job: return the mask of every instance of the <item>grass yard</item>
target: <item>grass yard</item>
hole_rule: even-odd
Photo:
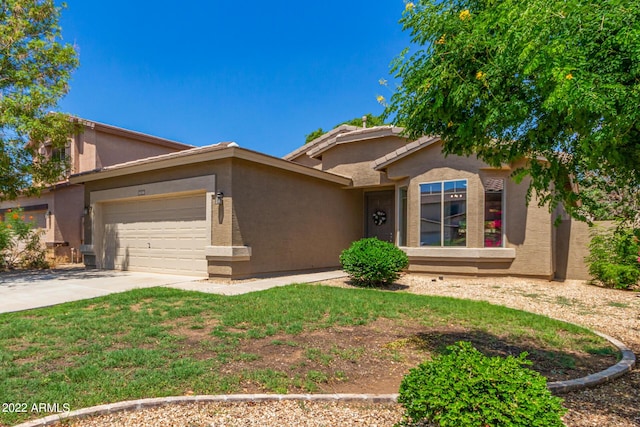
[[[607,367],[616,362],[616,351],[604,340],[579,327],[537,315],[480,302],[364,289],[349,289],[301,284],[230,297],[160,288],[148,288],[47,308],[0,315],[0,403],[25,403],[30,410],[34,403],[68,404],[72,410],[104,403],[140,398],[174,395],[267,392],[347,392],[394,393],[407,370],[459,340],[469,340],[486,355],[506,355],[528,351],[534,368],[551,380],[575,378]],[[0,413],[0,425],[11,425],[24,420],[49,415],[28,411],[24,413],[4,412]]]

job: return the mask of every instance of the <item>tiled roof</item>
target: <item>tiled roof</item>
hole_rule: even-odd
[[[380,170],[392,163],[421,149],[429,146],[441,140],[439,136],[425,136],[415,141],[411,142],[388,154],[373,161],[371,166],[375,170]]]
[[[362,128],[349,132],[336,135],[334,138],[328,139],[318,144],[306,153],[311,157],[315,157],[336,145],[357,141],[359,141],[393,135],[401,135],[403,129],[398,127],[388,126],[377,126],[370,128]]]
[[[141,165],[159,161],[190,156],[213,151],[220,150],[225,148],[237,146],[237,144],[233,142],[223,142],[207,146],[197,147],[180,151],[164,154],[144,158],[121,163],[103,167],[99,169],[80,173],[75,175],[79,176],[81,175],[93,173],[100,171],[108,171],[115,170],[137,165]]]
[[[290,153],[284,156],[283,159],[290,160],[299,156],[309,151],[325,141],[343,133],[348,133],[362,128],[350,125],[341,125],[331,130],[317,138],[307,143]]]

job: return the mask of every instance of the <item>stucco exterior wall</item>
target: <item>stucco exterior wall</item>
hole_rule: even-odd
[[[78,165],[73,172],[78,173],[116,164],[143,158],[179,151],[175,148],[155,144],[139,140],[132,137],[127,137],[103,132],[97,129],[85,128],[83,132],[74,138],[75,149],[78,154],[78,159],[73,161]]]
[[[353,187],[361,187],[383,185],[387,185],[392,183],[383,174],[371,168],[371,162],[401,147],[406,144],[406,139],[395,136],[389,136],[380,138],[361,141],[355,141],[334,146],[322,154],[322,170],[353,178]]]
[[[510,170],[493,169],[475,157],[442,156],[440,143],[436,143],[390,165],[387,169],[389,179],[399,179],[409,175],[407,217],[407,247],[420,248],[420,184],[437,181],[467,179],[467,248],[444,247],[436,250],[427,247],[409,250],[411,271],[430,273],[512,275],[534,276],[548,278],[554,277],[553,262],[552,219],[547,209],[538,207],[536,199],[526,206],[527,181],[517,184],[509,178]],[[484,248],[484,188],[483,181],[487,178],[503,178],[505,182],[505,201],[503,221],[505,236],[504,248]]]
[[[233,210],[232,218],[233,246],[251,246],[251,259],[242,267],[239,263],[233,276],[252,275],[285,271],[339,267],[338,254],[363,235],[362,214],[362,193],[358,190],[344,190],[339,185],[310,177],[257,164],[234,158],[232,172],[232,188]]]
[[[210,203],[211,243],[207,250],[208,275],[238,278],[287,271],[330,268],[339,266],[338,254],[353,241],[362,237],[362,193],[358,190],[345,190],[338,184],[242,159],[227,158],[85,183],[85,200],[90,201],[93,194],[102,193],[106,190],[115,190],[114,196],[121,188],[161,183],[169,198],[172,190],[170,182],[207,175],[215,175],[215,191],[223,193],[222,204]],[[99,204],[94,204],[92,218],[85,220],[86,245],[95,245],[95,254],[100,256],[99,242],[92,242],[99,234],[101,223]],[[127,200],[135,204],[135,196]],[[91,266],[92,259],[88,256],[87,263]],[[97,258],[93,265],[101,266]]]

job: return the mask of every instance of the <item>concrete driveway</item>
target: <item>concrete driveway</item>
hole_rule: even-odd
[[[10,312],[55,305],[61,303],[92,298],[139,288],[162,286],[185,290],[226,295],[235,295],[259,291],[279,286],[284,286],[294,283],[312,283],[346,276],[344,272],[339,270],[278,276],[234,284],[211,282],[198,277],[136,272],[126,272],[110,270],[86,270],[82,267],[38,271],[23,271],[0,273],[0,313]]]
[[[107,270],[86,270],[81,267],[76,268],[36,271],[24,271],[0,273],[0,313],[17,311],[54,305],[61,303],[97,297],[113,293],[139,288],[184,284],[204,279],[191,276],[183,276],[136,272],[126,272]]]

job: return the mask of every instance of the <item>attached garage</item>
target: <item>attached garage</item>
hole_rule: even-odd
[[[206,275],[207,267],[205,248],[208,244],[206,214],[206,193],[202,193],[171,197],[105,202],[102,207],[102,221],[104,228],[102,249],[105,268],[166,273]]]
[[[169,273],[207,277],[242,278],[274,273],[337,267],[339,252],[361,235],[361,193],[343,190],[352,183],[350,179],[240,148],[230,143],[197,148],[113,166],[73,176],[71,182],[85,184],[85,243],[81,248],[86,266],[98,268]]]

